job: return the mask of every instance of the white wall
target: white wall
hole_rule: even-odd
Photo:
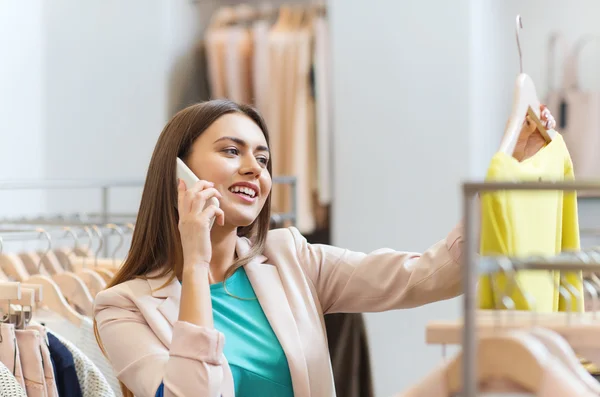
[[[395,1],[331,0],[335,93],[335,200],[333,206],[333,238],[335,244],[357,250],[369,251],[383,246],[419,252],[444,236],[460,218],[459,183],[469,172],[469,61],[469,26],[470,2],[466,0],[447,2],[428,0]],[[440,357],[440,349],[424,345],[424,326],[428,320],[455,317],[458,313],[459,299],[412,310],[366,315],[377,396],[387,396],[402,389],[427,372]]]
[[[44,67],[42,47],[42,0],[34,0],[26,2],[0,0],[0,180],[10,179],[19,180],[38,179],[44,175],[43,166],[46,154],[44,147],[44,120],[42,75]],[[0,216],[45,211],[45,200],[42,192],[10,192],[0,190]]]
[[[48,155],[45,165],[45,176],[49,178],[107,178],[143,179],[156,140],[169,116],[186,104],[200,99],[200,79],[197,51],[203,21],[212,12],[213,2],[195,4],[187,0],[159,1],[136,0],[123,3],[119,0],[78,2],[67,0],[55,0],[44,8],[44,46],[46,53],[45,83],[46,87],[45,107],[49,116],[45,128]],[[100,196],[97,191],[74,191],[66,200],[63,192],[51,194],[48,207],[53,211],[80,209],[85,210],[100,209]],[[140,189],[120,189],[112,194],[111,209],[117,211],[131,211],[137,209]]]

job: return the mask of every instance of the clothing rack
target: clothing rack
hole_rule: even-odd
[[[118,216],[110,213],[110,191],[116,188],[128,188],[143,187],[145,180],[135,179],[101,179],[97,180],[38,180],[21,182],[19,181],[0,181],[0,191],[21,190],[55,190],[78,189],[99,189],[101,196],[101,207],[100,212],[87,214],[83,214],[89,216],[98,217],[100,222],[93,222],[82,220],[78,222],[72,219],[67,219],[61,223],[58,221],[52,224],[58,226],[104,224],[110,223],[111,216],[122,217],[131,217],[135,218],[136,214],[118,214],[122,216]],[[272,178],[273,184],[284,185],[289,185],[291,201],[290,211],[286,213],[272,215],[272,222],[278,223],[290,221],[292,225],[295,225],[297,218],[297,178],[294,176],[277,176]],[[18,224],[32,224],[32,221],[22,219],[20,220],[6,220],[7,223]],[[104,256],[108,255],[108,248],[105,244],[104,249]],[[40,220],[41,224],[50,224]]]
[[[592,268],[596,271],[600,270],[600,262],[595,258],[592,262],[592,251],[579,253],[566,253],[555,258],[547,258],[543,260],[539,257],[525,258],[491,257],[477,256],[477,221],[478,217],[476,201],[479,193],[503,190],[524,191],[587,191],[600,189],[600,182],[582,181],[565,181],[561,182],[494,182],[462,183],[463,201],[464,231],[463,278],[463,316],[464,322],[462,339],[463,351],[463,366],[462,371],[463,383],[463,392],[465,397],[477,397],[477,331],[476,322],[477,298],[477,281],[481,270],[491,271],[495,270],[526,269],[547,269],[556,270],[560,269],[576,271]]]

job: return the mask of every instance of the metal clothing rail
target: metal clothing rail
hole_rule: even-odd
[[[116,180],[100,179],[98,180],[48,180],[26,181],[0,181],[0,190],[39,190],[62,189],[101,189],[101,196],[102,202],[100,215],[104,223],[108,223],[110,192],[111,188],[125,188],[142,187],[144,184],[144,180],[138,179],[122,179]],[[279,214],[279,216],[286,220],[290,220],[295,224],[297,217],[297,178],[294,176],[277,176],[272,178],[274,184],[290,185],[292,202],[290,212],[286,214]]]
[[[463,197],[464,234],[463,273],[463,316],[464,322],[462,339],[463,347],[463,392],[465,397],[477,397],[477,378],[476,374],[477,362],[477,332],[476,325],[477,293],[476,289],[479,272],[479,263],[487,257],[480,257],[476,254],[478,237],[476,234],[478,229],[477,224],[478,215],[475,211],[478,207],[475,202],[479,193],[503,190],[522,191],[581,191],[600,190],[600,182],[586,181],[563,181],[561,182],[497,182],[463,183],[462,187]],[[570,263],[570,270],[583,270],[584,265],[582,261],[575,260],[568,262],[563,262],[562,266]],[[524,261],[520,266],[529,266]],[[548,260],[544,266],[548,266]],[[496,259],[496,264],[500,263]],[[535,265],[532,261],[531,266]]]
[[[0,191],[19,190],[49,190],[72,189],[100,189],[101,193],[101,209],[99,214],[101,224],[105,224],[109,223],[110,213],[110,190],[116,188],[126,188],[143,187],[145,181],[142,179],[123,179],[113,180],[109,179],[87,180],[60,180],[55,180],[6,181],[0,181]],[[277,176],[272,178],[273,184],[289,185],[291,190],[291,207],[289,213],[278,214],[274,214],[274,220],[279,222],[288,220],[295,224],[297,220],[297,178],[294,176]],[[104,253],[106,256],[108,247],[104,246]]]

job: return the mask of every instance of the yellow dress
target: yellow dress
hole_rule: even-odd
[[[482,255],[497,255],[520,256],[538,255],[551,256],[567,250],[579,250],[580,246],[576,195],[575,191],[498,191],[481,194],[482,216],[480,251]],[[507,278],[503,274],[481,275],[478,286],[478,305],[480,309],[507,309],[501,298],[508,294],[514,303],[515,309],[542,312],[566,311],[569,303],[559,293],[558,286],[569,284],[580,293],[571,299],[573,311],[583,311],[583,285],[581,272],[535,271],[518,271],[515,282],[507,283]],[[572,162],[563,138],[558,132],[555,138],[533,156],[521,162],[503,152],[495,154],[488,169],[486,181],[558,181],[574,179]]]

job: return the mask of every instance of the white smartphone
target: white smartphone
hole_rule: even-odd
[[[176,174],[178,179],[182,179],[185,183],[187,188],[189,188],[199,181],[199,179],[183,161],[179,157],[176,160]],[[210,205],[215,205],[216,207],[220,207],[220,203],[216,197],[211,197],[207,202],[205,208]],[[212,228],[215,219],[213,217],[210,224],[210,228]]]

